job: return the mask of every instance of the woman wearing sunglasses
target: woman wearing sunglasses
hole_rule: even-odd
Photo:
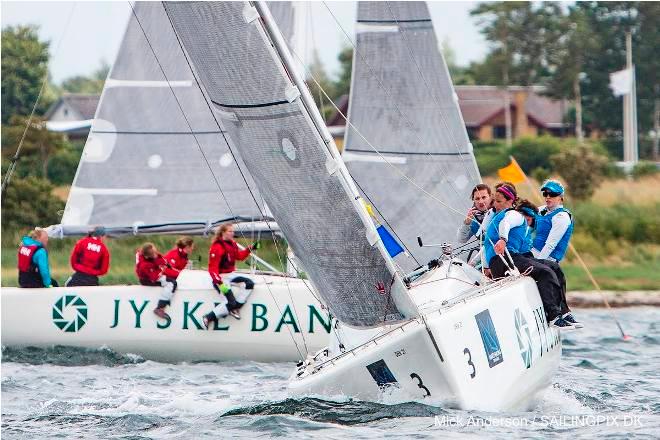
[[[573,232],[574,225],[571,212],[563,207],[563,197],[565,190],[562,184],[555,180],[546,180],[540,188],[546,204],[540,208],[540,215],[536,218],[536,234],[531,251],[535,258],[541,260],[554,270],[561,284],[562,298],[562,317],[577,328],[581,328],[584,326],[575,320],[567,304],[566,297],[566,282],[564,274],[559,265],[560,261],[564,258]]]
[[[518,199],[516,191],[514,187],[505,184],[496,186],[494,201],[496,213],[487,227],[484,243],[484,254],[489,268],[484,271],[495,279],[505,276],[509,266],[515,265],[521,273],[527,272],[536,281],[543,304],[548,322],[554,327],[562,329],[574,329],[573,325],[562,319],[559,304],[561,300],[560,284],[553,270],[542,262],[525,255],[529,250],[530,221],[515,207],[528,209],[533,217],[536,211],[536,207],[527,201]]]

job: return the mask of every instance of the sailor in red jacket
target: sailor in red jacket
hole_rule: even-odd
[[[260,248],[258,242],[247,248],[241,249],[234,239],[234,228],[232,224],[223,224],[217,229],[209,254],[209,262],[208,271],[211,276],[214,288],[221,294],[222,302],[203,318],[206,328],[211,322],[215,322],[219,318],[230,314],[237,319],[241,319],[239,310],[254,287],[254,281],[244,276],[234,274],[236,261],[245,260],[250,254],[252,250]],[[238,302],[232,291],[229,283],[244,283],[248,294]]]
[[[165,285],[157,306],[154,312],[157,316],[163,318],[167,315],[165,311],[165,307],[169,306],[174,293],[177,287],[177,279],[181,271],[188,265],[189,257],[194,248],[194,243],[192,238],[188,237],[182,237],[177,240],[175,248],[169,251],[164,257],[166,265],[163,270],[163,274],[165,278]]]
[[[164,273],[167,266],[167,262],[157,250],[153,243],[145,243],[136,253],[136,273],[139,280],[140,284],[147,286],[163,286],[159,302],[166,301],[166,306],[169,302],[175,289],[175,285],[172,281],[168,281]],[[153,312],[158,316],[165,319],[169,319],[169,315],[164,311],[164,307],[157,307]]]
[[[65,286],[99,286],[99,276],[105,275],[108,271],[110,262],[110,254],[103,240],[106,232],[104,227],[97,227],[88,233],[88,236],[78,241],[73,250],[70,259],[70,264],[74,271],[73,275],[66,281]]]

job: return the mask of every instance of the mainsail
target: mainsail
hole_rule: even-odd
[[[137,2],[134,6],[117,58],[107,79],[97,111],[64,212],[60,233],[66,235],[84,233],[92,223],[105,225],[114,234],[141,232],[176,232],[205,233],[218,222],[229,219],[252,221],[256,229],[266,230],[277,226],[257,221],[271,217],[251,178],[237,156],[232,154],[185,56],[161,2]],[[289,1],[276,6],[278,15],[293,32],[293,10]]]
[[[295,254],[303,262],[306,272],[334,316],[350,326],[371,327],[416,315],[416,309],[377,236],[374,226],[368,219],[364,207],[357,208],[356,194],[350,191],[351,184],[339,168],[343,167],[332,144],[326,145],[309,112],[313,111],[302,102],[299,89],[295,87],[280,57],[264,28],[259,12],[247,2],[167,2],[165,8],[212,104],[221,116],[220,123],[238,150]]]
[[[427,243],[454,242],[456,230],[460,220],[458,216],[411,184],[402,173],[446,204],[463,211],[469,207],[470,190],[480,178],[446,64],[440,52],[427,6],[424,2],[358,2],[357,39],[354,57],[348,119],[354,128],[348,125],[343,157],[351,174],[363,193],[396,233],[414,259],[399,256],[396,261],[405,269],[412,269],[417,264],[424,264],[437,255],[437,248],[419,248],[415,238],[421,235]]]

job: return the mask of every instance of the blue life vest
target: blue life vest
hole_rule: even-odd
[[[470,222],[470,231],[472,236],[476,236],[477,233],[481,225],[479,222],[474,219]]]
[[[534,227],[530,227],[528,226],[526,230],[526,231],[523,243],[520,250],[520,253],[523,254],[530,252],[533,246],[533,239]],[[527,222],[525,219],[525,224],[527,224]]]
[[[517,226],[510,229],[506,246],[510,254],[518,254],[527,252],[530,241],[528,237],[531,232],[525,220],[522,225]],[[486,236],[484,242],[484,253],[486,261],[489,262],[496,254],[494,248],[494,244],[500,239],[499,232],[499,225],[507,212],[513,210],[510,208],[501,211],[494,216],[487,228]]]
[[[568,212],[571,221],[568,228],[550,255],[550,257],[555,259],[558,263],[562,260],[567,250],[569,242],[573,232],[574,224],[571,212],[562,207],[559,207],[552,211],[536,217],[536,236],[533,243],[533,247],[538,250],[542,250],[545,245],[552,228],[552,218],[560,212]]]

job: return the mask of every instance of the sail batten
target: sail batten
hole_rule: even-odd
[[[117,56],[106,82],[68,199],[62,220],[62,229],[68,232],[86,231],[88,225],[103,225],[115,231],[131,231],[134,225],[161,225],[166,223],[168,232],[180,225],[182,233],[191,231],[187,224],[216,224],[219,220],[237,218],[258,221],[272,219],[242,161],[233,155],[225,139],[226,134],[216,123],[216,117],[235,119],[232,109],[216,109],[208,103],[187,60],[161,2],[136,2]],[[289,29],[293,27],[293,10],[290,2],[283,2],[276,7]],[[277,229],[277,225],[258,223],[264,230]],[[203,228],[193,227],[192,231],[206,233]]]
[[[398,256],[397,261],[405,270],[411,270],[419,263],[424,263],[437,256],[437,249],[417,246],[417,235],[433,243],[453,242],[460,219],[446,207],[421,192],[409,179],[450,206],[467,211],[471,189],[480,179],[470,142],[457,104],[456,97],[445,63],[439,50],[430,15],[425,2],[358,2],[356,47],[354,53],[352,80],[344,156],[347,166],[366,197],[372,202],[398,235],[413,258]]]
[[[366,223],[349,195],[349,183],[339,175],[336,160],[300,97],[291,94],[295,88],[261,21],[245,19],[255,15],[246,2],[167,2],[165,8],[209,98],[220,103],[241,103],[243,107],[231,109],[236,115],[236,120],[220,119],[223,130],[227,130],[232,147],[238,151],[293,251],[302,262],[307,274],[333,315],[346,324],[357,327],[373,327],[410,317],[413,306],[397,273],[390,270],[387,258],[367,238],[375,227],[370,223]],[[275,106],[255,106],[267,102],[282,102]]]

